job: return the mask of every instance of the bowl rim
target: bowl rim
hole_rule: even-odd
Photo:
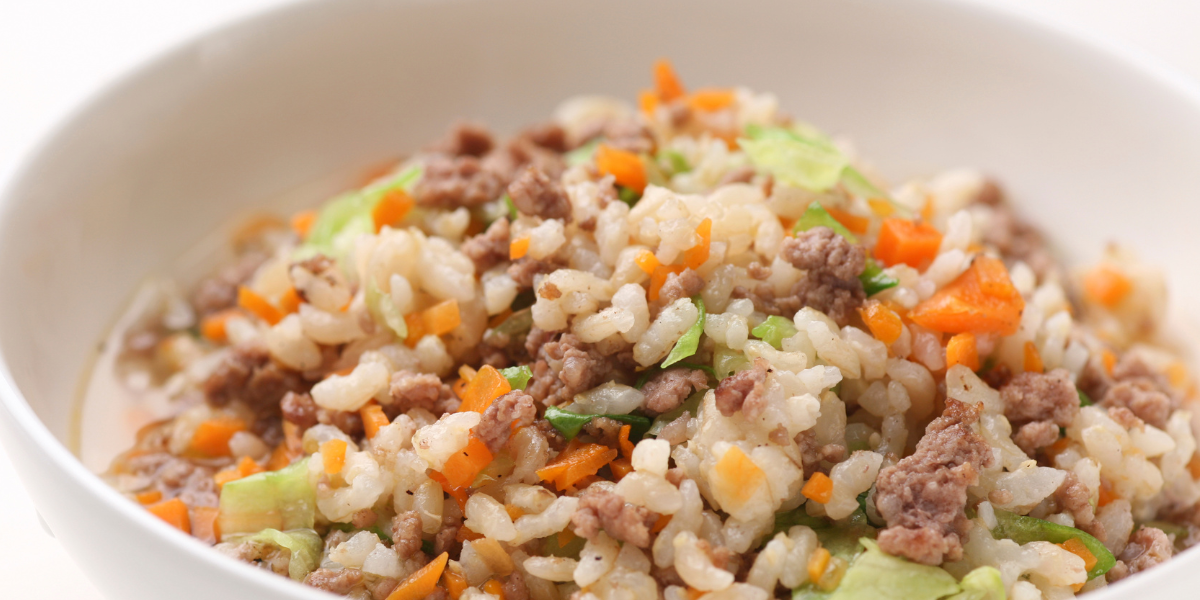
[[[270,6],[253,8],[168,45],[131,64],[100,85],[75,97],[69,106],[29,145],[20,149],[8,172],[0,174],[0,222],[11,218],[16,193],[40,161],[67,135],[88,119],[95,106],[143,83],[155,74],[175,68],[180,62],[207,42],[239,32],[257,36],[260,30],[276,21],[294,20],[307,13],[345,10],[334,0],[291,0]],[[320,600],[331,596],[317,589],[290,583],[289,579],[223,557],[195,539],[156,518],[103,482],[97,474],[89,470],[49,429],[36,414],[14,380],[2,347],[0,347],[0,409],[10,415],[12,422],[52,464],[81,485],[95,500],[159,538],[164,543],[238,579],[248,589],[268,590],[301,599]],[[1138,47],[1031,8],[1007,4],[1002,0],[903,0],[912,4],[923,4],[936,11],[958,11],[998,22],[1006,29],[1034,32],[1061,40],[1066,45],[1142,74],[1166,92],[1186,101],[1200,114],[1200,82]],[[1195,561],[1169,560],[1154,571],[1157,579],[1169,577]],[[1091,598],[1106,600],[1130,588],[1125,580],[1096,591]],[[393,0],[398,4],[423,5],[430,0]]]

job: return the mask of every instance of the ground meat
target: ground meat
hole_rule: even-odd
[[[531,126],[522,131],[520,136],[536,145],[561,154],[569,149],[566,137],[566,133],[562,126],[554,122],[548,122]]]
[[[1005,406],[1005,415],[1011,423],[1018,424],[1040,421],[1050,421],[1062,427],[1069,426],[1079,411],[1079,399],[1069,371],[1059,368],[1047,373],[1025,372],[1013,377],[1009,383],[1000,389],[1001,398]]]
[[[364,432],[364,427],[360,413],[353,411],[341,411],[318,408],[317,413],[318,422],[325,425],[332,425],[344,433],[353,438],[361,436]]]
[[[785,238],[780,250],[780,256],[798,269],[827,273],[839,279],[856,279],[866,267],[866,252],[862,246],[853,244],[827,227],[815,227],[794,237]]]
[[[676,367],[659,372],[646,381],[641,391],[645,396],[643,411],[652,416],[672,411],[678,407],[695,391],[708,390],[708,377],[705,371],[683,367]]]
[[[270,410],[278,414],[280,401],[289,392],[306,392],[310,387],[299,373],[271,361],[267,351],[263,346],[246,344],[235,346],[202,385],[206,399],[211,406],[224,406],[235,400],[241,400],[257,412],[261,410]]]
[[[572,518],[575,534],[592,540],[602,528],[613,539],[633,544],[641,548],[647,548],[650,543],[650,528],[656,521],[659,515],[643,507],[627,503],[618,494],[595,487],[589,487],[580,497],[580,502]]]
[[[450,410],[450,406],[458,403],[450,387],[435,375],[404,370],[399,370],[392,375],[389,391],[393,402],[385,408],[402,413],[414,408],[423,408],[439,415]]]
[[[239,286],[247,281],[266,260],[268,256],[258,252],[249,252],[237,258],[237,260],[221,269],[213,276],[201,281],[192,294],[191,303],[198,315],[202,317],[235,306],[237,302],[237,291]]]
[[[635,119],[609,119],[603,125],[602,134],[605,138],[604,143],[609,146],[637,154],[651,154],[656,146],[654,140],[648,129]]]
[[[731,293],[731,298],[743,298],[751,300],[756,310],[771,315],[793,315],[802,306],[800,297],[793,295],[789,296],[777,297],[772,286],[766,283],[758,283],[752,289],[744,286],[735,286]]]
[[[526,337],[524,344],[526,352],[532,357],[536,357],[542,346],[548,342],[553,341],[557,334],[556,332],[542,330],[536,326],[532,326]]]
[[[718,182],[718,187],[735,183],[750,183],[756,173],[754,169],[747,166],[735,168],[725,173]]]
[[[614,378],[616,367],[614,358],[604,356],[591,345],[581,341],[570,333],[561,335],[558,340],[546,342],[538,349],[537,359],[532,368],[533,376],[525,391],[535,399],[549,406],[571,400],[575,394],[588,390]]]
[[[612,418],[602,416],[591,419],[584,427],[584,432],[596,439],[601,444],[609,446],[613,448],[618,448],[619,442],[620,430],[625,424]]]
[[[534,423],[535,428],[541,433],[546,440],[549,446],[556,451],[560,451],[566,447],[568,443],[564,436],[547,420],[538,418]]]
[[[1145,422],[1137,417],[1131,410],[1123,406],[1114,406],[1108,408],[1107,412],[1114,421],[1126,429],[1139,429],[1144,428]]]
[[[364,529],[373,525],[378,521],[378,515],[372,508],[363,508],[352,514],[350,523],[357,529]]]
[[[473,156],[465,156],[453,157],[441,154],[432,154],[424,162],[424,172],[414,190],[414,194],[418,203],[425,206],[441,208],[474,207],[498,198],[503,192],[508,180],[492,169],[485,168],[480,160]]]
[[[681,298],[688,298],[696,295],[703,289],[705,282],[697,273],[690,268],[686,268],[678,274],[672,273],[668,275],[660,290],[660,298],[664,304],[669,304]]]
[[[688,426],[692,416],[686,412],[665,425],[656,438],[666,441],[672,446],[684,443],[687,440]]]
[[[549,274],[556,270],[562,266],[553,262],[536,259],[530,256],[526,256],[513,262],[508,268],[506,272],[521,288],[532,288],[537,275]]]
[[[419,514],[415,511],[407,511],[396,514],[391,520],[390,529],[394,549],[403,561],[420,549],[422,545],[422,521]]]
[[[127,459],[119,470],[144,478],[152,483],[154,489],[160,492],[164,499],[179,498],[192,508],[217,506],[219,497],[213,478],[214,470],[208,467],[195,464],[186,459],[177,457],[166,452],[155,452],[147,454],[141,454]]]
[[[993,367],[985,371],[980,374],[981,379],[992,388],[998,390],[1005,386],[1012,379],[1013,375],[1010,368],[1006,365],[1001,364]]]
[[[391,593],[399,585],[399,580],[389,577],[377,578],[379,579],[372,578],[365,580],[365,586],[370,593],[372,600],[386,600]]]
[[[1150,378],[1134,378],[1118,382],[1110,386],[1099,404],[1105,407],[1124,407],[1130,410],[1136,417],[1160,429],[1164,428],[1172,410],[1172,399],[1160,390]]]
[[[221,553],[241,561],[251,564],[280,575],[288,575],[291,555],[291,551],[286,551],[278,546],[264,541],[257,541],[243,540],[238,542],[217,544],[214,548]]]
[[[1110,582],[1151,568],[1169,559],[1173,555],[1174,549],[1171,540],[1162,530],[1152,527],[1143,526],[1133,533],[1127,545],[1120,555],[1120,560],[1110,573],[1108,578]]]
[[[955,561],[962,559],[962,539],[968,528],[968,521],[964,513],[967,487],[978,482],[979,469],[994,462],[990,447],[970,426],[978,419],[982,405],[969,405],[947,398],[944,413],[928,425],[913,454],[882,470],[877,478],[875,502],[878,511],[889,526],[878,535],[879,546],[887,553],[902,556],[923,564],[938,565],[944,560]]]
[[[537,415],[537,410],[532,397],[523,391],[515,390],[498,397],[484,412],[481,420],[474,430],[475,434],[488,448],[494,454],[498,453],[507,443],[515,425],[520,427],[532,424]]]
[[[490,225],[485,232],[467,239],[461,244],[460,251],[474,262],[476,275],[481,274],[495,266],[509,260],[510,229],[508,220],[504,218],[498,218]]]
[[[850,279],[840,279],[821,272],[809,273],[794,285],[791,291],[791,297],[795,299],[795,305],[811,307],[824,313],[841,326],[845,326],[866,297],[861,281],[856,278]],[[787,314],[787,310],[781,305],[782,314]]]
[[[673,565],[663,568],[661,568],[656,565],[652,565],[651,575],[658,583],[660,589],[665,589],[670,586],[687,587],[687,583],[683,581],[681,577]]]
[[[760,281],[768,279],[772,275],[772,270],[770,266],[766,266],[757,261],[752,261],[747,267],[747,273],[752,278]]]
[[[281,401],[281,407],[283,419],[297,426],[301,433],[318,423],[318,407],[308,393],[287,392]]]
[[[668,482],[677,487],[687,478],[686,472],[681,467],[673,467],[668,469],[664,477]]]
[[[1087,532],[1103,542],[1107,538],[1101,522],[1095,519],[1095,512],[1090,500],[1091,492],[1078,478],[1073,472],[1068,471],[1066,477],[1054,495],[1055,500],[1061,510],[1072,515],[1076,527]]]
[[[432,145],[427,150],[452,156],[467,156],[482,157],[492,150],[495,145],[494,138],[488,129],[481,124],[468,122],[458,122],[453,125],[445,137]]]
[[[1012,435],[1013,442],[1030,457],[1034,457],[1038,449],[1049,446],[1058,440],[1059,432],[1059,426],[1052,421],[1036,421],[1021,425],[1017,431]]]
[[[456,505],[452,511],[444,510],[441,529],[435,535],[433,542],[433,555],[437,556],[445,552],[457,557],[462,546],[457,536],[462,525],[462,517]]]
[[[330,569],[320,568],[309,573],[304,580],[304,584],[339,595],[345,595],[361,584],[363,580],[363,573],[357,568]]]
[[[539,288],[537,294],[539,296],[549,300],[556,300],[562,297],[562,291],[552,282],[544,282]]]
[[[811,429],[798,433],[795,439],[801,453],[802,463],[805,472],[813,472],[820,471],[828,473],[828,467],[821,463],[837,463],[845,458],[847,449],[845,445],[836,443],[824,444],[817,443],[815,432]]]
[[[1040,279],[1044,279],[1057,269],[1056,263],[1051,255],[1041,234],[1035,227],[1022,219],[1007,205],[998,203],[992,206],[992,216],[988,225],[984,230],[984,242],[993,246],[1007,259],[1024,261]]]
[[[570,220],[572,208],[569,198],[560,183],[551,179],[535,167],[529,166],[508,187],[507,192],[514,206],[522,213],[548,219],[559,219]]]
[[[504,600],[530,600],[530,594],[525,582],[524,578],[519,571],[514,571],[503,585]]]
[[[716,406],[724,416],[729,417],[741,409],[748,419],[758,416],[765,407],[765,390],[763,384],[770,369],[768,361],[761,357],[756,357],[751,368],[734,373],[720,382],[715,391],[715,400]]]

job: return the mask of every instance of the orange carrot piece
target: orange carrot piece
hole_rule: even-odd
[[[294,313],[298,311],[300,305],[303,301],[298,292],[294,287],[290,287],[281,297],[278,303],[279,308],[285,315]]]
[[[675,72],[673,67],[669,60],[664,58],[656,61],[654,65],[654,72],[655,90],[660,100],[668,102],[684,97],[686,93],[683,86]]]
[[[807,570],[811,581],[815,582],[819,580],[826,570],[830,561],[831,554],[826,548],[818,547],[810,556],[807,565]]]
[[[544,468],[537,471],[538,476],[545,481],[553,481],[559,491],[565,490],[586,477],[594,474],[617,457],[617,450],[598,444],[580,444],[574,448],[570,446],[562,452]]]
[[[654,91],[648,90],[644,90],[639,93],[638,99],[639,107],[645,117],[649,120],[653,120],[655,112],[660,104],[659,97]]]
[[[614,481],[620,481],[625,476],[632,472],[632,468],[631,459],[622,457],[614,460],[609,465],[612,472]]]
[[[283,313],[277,308],[265,299],[245,286],[240,286],[238,290],[238,305],[271,325],[277,324],[284,317]]]
[[[370,439],[374,437],[380,429],[390,424],[390,423],[381,406],[373,402],[363,406],[360,410],[360,416],[363,422],[366,437]]]
[[[497,370],[489,365],[484,365],[470,381],[464,390],[459,412],[474,411],[482,414],[491,404],[495,399],[511,391],[511,387],[506,378]]]
[[[404,316],[408,329],[408,335],[405,343],[410,347],[415,347],[422,337],[426,335],[442,335],[451,331],[462,323],[457,300],[449,299],[415,313]]]
[[[656,521],[650,529],[651,533],[657,533],[663,530],[670,522],[673,515],[662,514],[664,515],[660,515]]]
[[[321,444],[320,449],[324,470],[326,474],[331,475],[339,473],[343,469],[346,458],[347,443],[343,440],[334,438],[327,441]]]
[[[886,265],[906,264],[922,271],[936,258],[942,239],[942,234],[934,227],[926,223],[919,223],[906,219],[891,218],[883,220],[874,250],[874,256]]]
[[[383,195],[372,210],[372,216],[375,233],[380,232],[384,226],[395,226],[401,222],[415,205],[415,201],[405,192],[399,189],[389,191]]]
[[[305,210],[296,213],[292,216],[290,224],[293,230],[302,241],[307,237],[309,232],[317,217],[317,211],[313,210]]]
[[[512,308],[506,308],[505,310],[489,318],[488,325],[489,328],[495,328],[499,326],[513,314]]]
[[[853,233],[861,235],[868,231],[870,224],[870,219],[866,217],[862,217],[834,207],[826,207],[825,209],[829,214],[833,218]]]
[[[964,332],[955,335],[950,339],[946,347],[947,359],[947,369],[961,363],[972,371],[979,371],[980,365],[975,335],[969,332]]]
[[[201,336],[215,343],[223,343],[227,341],[226,323],[231,318],[243,314],[239,309],[231,308],[206,316],[201,320],[200,327]]]
[[[634,444],[628,439],[631,432],[631,424],[626,424],[621,427],[619,431],[619,446],[622,453],[626,458],[631,458],[634,448]]]
[[[1089,571],[1095,566],[1098,561],[1097,557],[1093,554],[1079,538],[1071,538],[1066,541],[1058,545],[1068,551],[1082,558],[1084,562],[1085,570]]]
[[[470,380],[461,378],[455,380],[451,387],[456,396],[461,400],[463,399],[467,385],[468,385]]]
[[[692,269],[697,269],[709,260],[710,253],[712,222],[712,218],[706,218],[696,227],[696,232],[700,238],[700,243],[684,252],[685,266]]]
[[[273,450],[266,466],[266,470],[271,471],[276,471],[288,466],[297,458],[302,454],[300,453],[291,451],[286,443],[281,443]]]
[[[823,504],[827,503],[832,497],[833,485],[831,479],[826,475],[820,472],[815,472],[801,489],[801,493],[808,498],[818,503]]]
[[[768,487],[767,474],[756,464],[739,448],[735,446],[728,449],[713,468],[719,477],[727,482],[726,486],[734,491],[734,496],[729,500],[735,504],[731,508],[735,509],[749,502]]]
[[[860,314],[874,337],[889,346],[897,340],[902,334],[903,323],[899,315],[887,306],[881,303],[872,303],[866,307],[860,310]]]
[[[228,443],[234,434],[247,428],[247,424],[240,419],[229,417],[218,417],[200,423],[193,434],[190,445],[193,450],[209,456],[226,456],[230,454]]]
[[[236,467],[230,467],[221,470],[214,474],[213,479],[218,491],[226,484],[232,481],[239,479],[238,473]]]
[[[1110,350],[1106,349],[1101,352],[1101,359],[1107,374],[1111,377],[1117,361],[1117,356]]]
[[[651,275],[650,286],[648,290],[648,296],[651,301],[658,300],[662,286],[664,285],[669,274],[679,274],[686,268],[681,265],[659,265]]]
[[[927,196],[924,204],[921,210],[920,214],[923,221],[928,222],[932,221],[934,211],[933,196]]]
[[[217,518],[220,510],[216,507],[197,507],[192,509],[190,517],[191,529],[191,534],[198,539],[210,544],[215,544],[220,541],[220,530]]]
[[[518,507],[513,505],[505,505],[505,509],[510,518],[514,521],[525,515],[525,511]]]
[[[1193,455],[1193,456],[1187,465],[1187,467],[1193,479],[1200,479],[1200,455]]]
[[[468,582],[463,575],[447,570],[443,576],[443,585],[447,590],[452,600],[458,600],[463,593],[469,586]]]
[[[524,257],[528,252],[531,241],[531,236],[527,234],[514,239],[510,243],[509,254],[510,260],[517,260]]]
[[[871,198],[867,200],[869,206],[874,214],[879,217],[884,218],[889,217],[895,213],[895,208],[893,204],[887,200],[880,198]]]
[[[250,476],[264,471],[264,469],[253,459],[248,456],[242,456],[239,460],[236,466],[237,474],[242,478]]]
[[[1113,308],[1128,296],[1132,290],[1133,284],[1129,278],[1115,268],[1105,265],[1100,265],[1085,274],[1083,280],[1084,295],[1090,300],[1107,308]]]
[[[601,143],[597,148],[595,158],[597,171],[603,176],[612,174],[617,184],[631,189],[639,194],[643,192],[647,184],[647,178],[644,165],[641,158],[637,154],[609,146]]]
[[[688,97],[688,104],[694,110],[699,111],[712,112],[724,109],[733,105],[735,101],[735,94],[733,89],[715,89],[707,88],[697,90]]]
[[[644,272],[648,275],[651,275],[661,264],[657,259],[654,253],[648,250],[643,250],[635,259],[635,264]]]
[[[444,552],[426,565],[412,574],[402,582],[387,596],[386,600],[422,600],[434,592],[438,582],[441,578],[448,561],[448,553]]]
[[[489,581],[485,582],[481,588],[483,592],[496,596],[501,600],[505,600],[505,596],[502,583],[495,579],[490,579]]]
[[[135,495],[135,499],[142,505],[147,505],[156,503],[162,500],[162,493],[158,490],[149,490],[151,491],[142,492]]]
[[[1044,370],[1044,365],[1039,352],[1035,344],[1031,341],[1026,341],[1023,350],[1023,367],[1024,371],[1029,372],[1042,373]]]
[[[966,271],[931,297],[917,305],[908,315],[911,320],[930,330],[948,333],[958,333],[969,331],[977,334],[986,333],[998,333],[1002,335],[1011,335],[1017,331],[1024,306],[1024,300],[1011,283],[1003,263],[993,257],[979,256]]]
[[[191,529],[190,518],[187,505],[180,498],[172,498],[172,499],[152,504],[146,507],[149,512],[159,518],[176,528],[186,533],[191,534]]]
[[[465,526],[461,526],[456,535],[456,540],[460,542],[467,541],[475,541],[484,538],[484,536],[476,532]]]
[[[446,461],[441,471],[442,475],[450,486],[454,488],[466,488],[472,484],[480,472],[492,462],[493,455],[484,443],[476,437],[472,436],[465,447],[450,456]]]

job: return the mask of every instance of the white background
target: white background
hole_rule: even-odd
[[[234,19],[282,4],[283,0],[0,0],[0,183],[43,134],[68,111],[98,89],[150,57],[194,35]],[[1081,26],[1147,53],[1194,77],[1200,77],[1200,45],[1195,40],[1196,25],[1200,24],[1200,4],[1181,0],[1007,0],[1009,4]],[[0,583],[5,598],[68,598],[86,600],[100,597],[58,545],[39,525],[34,507],[15,476],[7,457],[0,449]]]

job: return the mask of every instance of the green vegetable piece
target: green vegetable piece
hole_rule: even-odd
[[[671,351],[660,365],[665,368],[695,354],[698,347],[700,338],[703,332],[706,318],[706,312],[703,300],[698,294],[691,299],[699,311],[697,319],[677,341]]]
[[[944,600],[1006,600],[1006,592],[1000,571],[994,567],[986,566],[974,569],[960,580],[962,591]]]
[[[499,371],[508,381],[512,390],[524,390],[532,376],[532,371],[528,365],[522,365],[502,369]]]
[[[506,193],[501,197],[507,209],[507,213],[511,221],[515,221],[519,216],[519,211],[515,206],[509,195]]]
[[[808,582],[793,591],[793,600],[826,600],[831,596],[832,592],[826,592],[819,589],[813,583]]]
[[[1079,398],[1080,405],[1081,407],[1090,406],[1094,405],[1094,401],[1090,397],[1090,396],[1083,391],[1077,389],[1077,393]]]
[[[802,216],[796,222],[793,227],[793,234],[821,226],[827,227],[853,244],[858,243],[857,237],[830,215],[817,201],[813,201]]]
[[[637,415],[628,415],[606,414],[601,415],[581,414],[554,407],[548,407],[545,412],[544,418],[568,440],[572,439],[593,419],[599,417],[605,417],[631,425],[630,440],[641,439],[650,428],[651,422],[649,418]]]
[[[802,136],[796,132],[780,128],[747,127],[747,138],[740,139],[739,143],[757,169],[769,172],[782,183],[816,192],[823,192],[837,184],[849,163],[846,157],[827,138]]]
[[[822,546],[829,550],[832,555],[840,557],[851,562],[865,550],[862,539],[874,539],[877,534],[876,528],[871,525],[863,510],[856,510],[850,516],[843,520],[838,522],[836,527],[816,530],[817,536]]]
[[[567,558],[579,558],[581,551],[586,543],[586,539],[580,536],[571,536],[570,541],[564,545],[559,545],[559,535],[551,535],[546,537],[542,549],[543,556],[555,556]]]
[[[570,166],[577,166],[586,164],[591,162],[599,145],[603,141],[603,137],[597,137],[575,149],[566,153],[564,157],[565,162]]]
[[[239,543],[246,543],[265,544],[288,550],[290,554],[288,570],[290,578],[297,581],[303,581],[306,576],[318,566],[324,545],[323,540],[317,532],[311,529],[297,529],[284,531],[268,528],[253,535],[225,537],[224,541]]]
[[[713,354],[713,363],[714,375],[718,381],[722,380],[735,372],[745,369],[750,367],[750,362],[743,352],[733,350],[719,344]]]
[[[296,529],[313,529],[315,517],[315,491],[308,481],[307,466],[309,459],[305,458],[281,470],[260,473],[226,483],[222,488],[219,501],[218,525],[223,535],[252,534],[268,528],[285,531]]]
[[[388,192],[399,189],[409,191],[424,171],[420,165],[413,165],[388,180],[373,184],[361,190],[345,193],[325,203],[314,222],[304,243],[299,250],[298,256],[309,256],[319,253],[335,258],[340,258],[347,255],[355,239],[361,234],[374,234],[374,222],[371,214],[376,205]]]
[[[388,294],[384,294],[372,280],[367,287],[365,295],[365,301],[369,311],[375,320],[384,322],[397,336],[400,341],[406,339],[408,332],[406,321]]]
[[[529,331],[532,326],[532,317],[530,309],[526,308],[515,312],[496,327],[495,332],[511,336],[519,335]]]
[[[872,258],[867,258],[866,266],[863,272],[858,277],[863,284],[865,293],[869,297],[887,289],[897,286],[900,281],[886,274],[877,262]]]
[[[659,157],[660,161],[665,161],[670,166],[670,170],[674,173],[686,173],[690,171],[691,167],[686,158],[679,152],[675,150],[666,149],[659,152]]]
[[[872,183],[860,172],[851,166],[847,166],[842,175],[841,182],[851,194],[867,199],[884,199],[890,202],[891,200],[887,193],[877,187]]]
[[[866,549],[847,570],[836,590],[829,596],[830,600],[934,600],[961,591],[954,577],[941,568],[919,564],[886,554],[880,550],[873,540],[864,538],[859,541]]]
[[[653,436],[657,437],[665,426],[686,413],[695,416],[700,403],[703,399],[705,391],[698,391],[689,396],[681,405],[666,413],[661,414],[654,420],[646,434],[648,436]]]
[[[617,186],[619,200],[621,200],[631,207],[632,207],[641,199],[641,194],[631,188],[623,186]]]
[[[1088,573],[1088,580],[1104,574],[1115,565],[1116,560],[1112,553],[1096,538],[1078,529],[1027,516],[1018,515],[1004,510],[996,509],[995,514],[998,525],[991,532],[996,539],[1008,538],[1019,544],[1023,544],[1033,541],[1046,541],[1060,545],[1073,537],[1079,539],[1098,561]]]
[[[805,526],[815,530],[822,530],[830,528],[832,525],[830,520],[826,518],[808,515],[806,509],[802,506],[787,512],[780,512],[775,514],[775,522],[772,534],[763,541],[767,541],[776,534],[781,533],[787,533],[793,526]]]
[[[791,319],[784,317],[772,315],[757,326],[751,330],[751,334],[774,347],[777,351],[782,349],[782,341],[797,334],[798,331]]]

